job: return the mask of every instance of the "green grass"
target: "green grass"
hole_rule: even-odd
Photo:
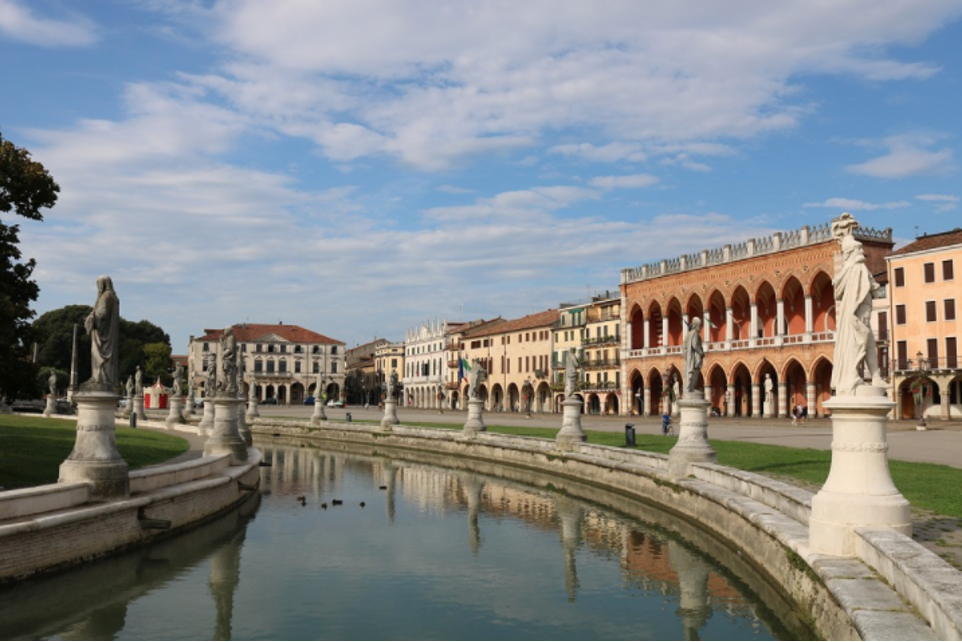
[[[75,421],[13,415],[0,415],[0,487],[8,489],[33,486],[57,482],[60,464],[71,454],[76,434]],[[131,469],[165,461],[187,451],[190,444],[183,438],[151,431],[117,427],[117,448]]]

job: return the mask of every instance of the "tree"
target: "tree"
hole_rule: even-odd
[[[143,350],[145,358],[144,372],[145,378],[145,384],[160,379],[165,385],[169,385],[172,381],[170,370],[172,366],[171,353],[171,348],[169,343],[150,343],[143,346]]]
[[[19,226],[6,224],[0,219],[0,364],[0,395],[10,399],[39,396],[36,365],[28,360],[32,339],[29,321],[35,314],[29,305],[39,296],[39,288],[31,276],[35,266],[33,258],[22,263],[19,247]],[[32,160],[29,152],[4,140],[0,132],[0,216],[11,212],[32,220],[43,220],[40,209],[54,207],[59,187],[43,166]]]
[[[93,308],[87,305],[70,305],[44,313],[33,324],[33,330],[38,342],[38,365],[46,367],[51,367],[70,372],[73,329],[75,323],[78,327],[78,383],[82,383],[91,373],[91,347],[90,338],[84,330],[84,320]],[[170,336],[160,327],[146,320],[134,322],[120,318],[120,351],[118,369],[123,383],[129,375],[133,374],[138,364],[146,369],[145,345],[158,343],[168,345],[166,353],[170,354]]]

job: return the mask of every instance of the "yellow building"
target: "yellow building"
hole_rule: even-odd
[[[385,387],[385,383],[390,376],[392,372],[396,372],[399,383],[403,384],[404,378],[404,343],[387,343],[376,348],[374,358],[374,362],[377,384],[380,388],[382,395],[375,395],[381,400]]]
[[[891,351],[893,359],[893,387],[898,403],[897,414],[899,418],[927,417],[945,419],[962,419],[962,370],[959,366],[958,339],[962,328],[957,315],[958,300],[962,297],[962,287],[954,272],[962,266],[962,228],[952,231],[920,237],[887,257],[889,310],[891,329]]]
[[[548,412],[552,410],[550,380],[552,349],[552,335],[559,318],[559,310],[553,309],[516,319],[496,322],[466,331],[461,337],[462,357],[471,365],[478,358],[488,373],[487,382],[478,388],[487,410],[518,412],[525,412],[529,400],[532,412]],[[461,395],[467,395],[467,382],[461,381]]]
[[[618,415],[621,407],[621,361],[620,357],[621,337],[621,303],[620,294],[612,295],[607,293],[603,296],[594,297],[586,308],[587,318],[582,344],[583,354],[582,365],[584,376],[582,389],[585,400],[585,413]]]

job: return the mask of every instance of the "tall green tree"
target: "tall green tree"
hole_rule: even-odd
[[[32,258],[24,262],[19,247],[19,225],[8,225],[0,218],[0,365],[0,394],[10,399],[39,395],[36,365],[28,360],[30,346],[32,342],[30,319],[35,315],[30,305],[39,296],[39,287],[31,277],[36,264]],[[53,207],[56,202],[59,187],[41,163],[32,160],[29,152],[5,140],[0,132],[0,217],[4,217],[11,212],[31,220],[43,220],[40,209]]]
[[[164,385],[169,385],[173,382],[170,370],[172,366],[171,353],[171,346],[167,343],[151,343],[143,345],[143,350],[145,358],[144,375],[145,373],[145,385],[160,379]]]

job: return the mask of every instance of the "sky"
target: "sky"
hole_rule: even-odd
[[[96,276],[112,275],[124,318],[155,322],[171,335],[174,353],[185,353],[189,336],[238,322],[297,324],[355,346],[378,337],[403,341],[405,330],[436,319],[514,318],[618,288],[621,269],[831,220],[847,210],[866,226],[892,229],[898,243],[960,226],[959,148],[962,124],[962,2],[872,0],[672,2],[553,0],[447,2],[359,0],[0,0],[0,129],[5,139],[29,150],[61,186],[59,202],[38,222],[17,220],[23,253],[37,260],[38,313],[96,299]]]

